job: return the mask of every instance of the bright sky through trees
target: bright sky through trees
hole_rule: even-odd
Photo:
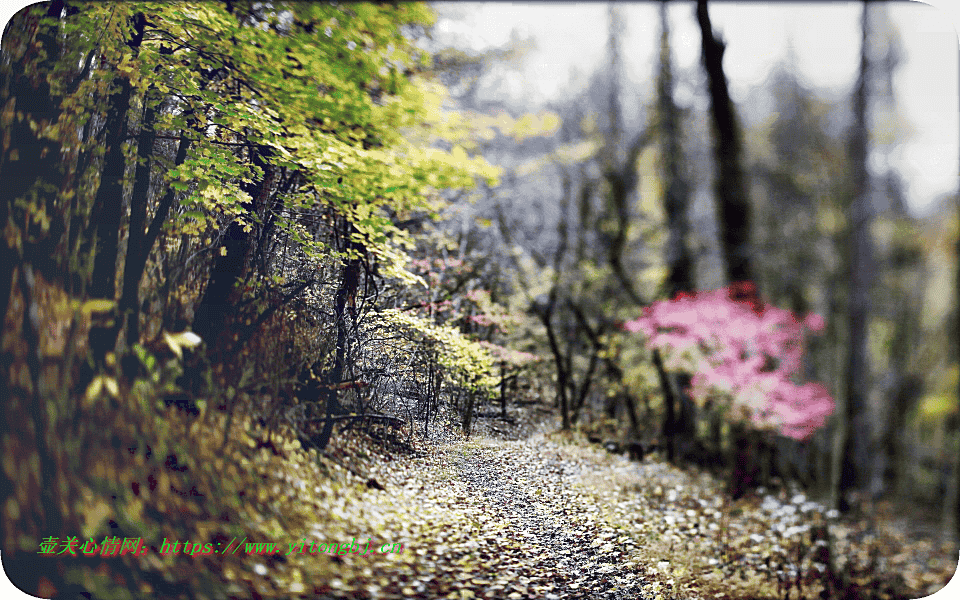
[[[886,3],[903,43],[905,58],[895,79],[897,99],[915,134],[903,143],[893,159],[907,183],[910,206],[921,211],[943,193],[956,192],[960,132],[958,84],[958,38],[950,11],[916,2]],[[788,44],[792,44],[801,74],[810,85],[845,92],[854,84],[859,48],[859,4],[854,2],[816,3],[717,3],[710,5],[714,23],[728,43],[724,65],[735,101],[742,101],[750,90],[764,81],[773,66],[786,55]],[[453,17],[438,24],[442,32],[451,32],[479,47],[507,42],[513,30],[536,37],[537,47],[525,60],[522,73],[500,91],[516,97],[550,99],[568,87],[574,69],[581,74],[574,85],[584,85],[586,77],[603,57],[606,35],[606,3],[525,4],[489,3],[437,4],[440,14]],[[655,3],[623,6],[627,21],[625,52],[628,71],[633,80],[652,84],[658,28]],[[700,50],[699,34],[693,14],[693,3],[675,3],[670,15],[676,64],[681,71],[696,72]],[[681,83],[677,87],[678,101],[688,104],[690,90]]]

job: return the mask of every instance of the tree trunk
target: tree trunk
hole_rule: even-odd
[[[661,38],[659,71],[657,81],[657,128],[662,150],[661,176],[664,182],[664,206],[669,234],[666,251],[668,274],[666,285],[666,295],[671,298],[682,292],[694,292],[695,286],[694,260],[688,241],[690,227],[688,218],[689,186],[682,169],[683,159],[681,144],[679,112],[673,97],[673,76],[669,40],[669,27],[666,2],[660,5]],[[664,424],[664,431],[671,438],[667,445],[671,453],[676,457],[677,445],[686,446],[691,444],[696,432],[696,405],[686,392],[687,374],[663,374],[660,379],[671,378],[671,388],[676,391],[676,408],[671,394],[664,398],[668,405],[667,415],[673,420]],[[657,365],[658,371],[663,367],[660,361]]]
[[[669,233],[666,262],[669,270],[667,284],[667,296],[673,298],[678,292],[692,292],[695,288],[695,276],[693,255],[688,242],[690,227],[688,216],[689,196],[689,185],[682,168],[683,164],[679,112],[673,97],[673,77],[669,41],[669,28],[666,2],[660,5],[661,32],[660,65],[658,80],[658,101],[657,108],[660,140],[663,148],[662,173],[665,191],[664,205]]]
[[[465,436],[469,438],[471,432],[473,411],[474,410],[475,396],[475,392],[471,390],[467,392],[467,401],[463,416],[462,426],[462,430]]]
[[[506,370],[506,361],[500,361],[500,398],[501,418],[506,419],[507,414],[506,411],[506,385],[507,381]]]
[[[628,390],[622,390],[620,395],[627,409],[627,415],[630,422],[629,439],[634,441],[638,438],[640,430],[636,404],[636,400],[632,393]]]
[[[568,381],[570,376],[565,367],[565,361],[556,336],[552,322],[552,316],[555,305],[556,287],[551,291],[549,304],[540,316],[547,333],[549,345],[555,361],[557,376],[557,398],[561,414],[562,430],[566,431],[570,429],[571,424],[567,393],[568,389]]]
[[[347,319],[347,306],[351,308],[350,313],[355,323],[356,318],[355,307],[356,296],[363,267],[360,258],[351,258],[341,268],[340,282],[334,299],[334,314],[336,322],[337,337],[334,363],[327,375],[328,390],[326,400],[326,419],[322,430],[316,441],[319,450],[323,451],[331,439],[334,421],[333,416],[342,412],[338,396],[338,384],[343,380],[348,354],[349,333]],[[363,246],[349,240],[348,249],[363,253]],[[344,239],[350,240],[351,236],[355,231],[351,225],[347,224]]]
[[[663,443],[668,461],[673,462],[677,460],[678,452],[677,446],[678,442],[675,429],[677,425],[676,410],[677,403],[674,392],[674,388],[669,375],[666,371],[658,349],[653,349],[653,363],[656,369],[664,398],[665,414],[662,427]]]
[[[742,424],[737,424],[732,427],[733,450],[732,455],[733,477],[731,478],[729,492],[734,499],[739,499],[750,489],[759,485],[761,469],[759,462],[759,450],[760,442],[758,432],[750,431]]]
[[[960,385],[958,385],[958,403],[956,412],[954,416],[954,434],[957,439],[957,443],[952,450],[952,473],[946,490],[942,521],[944,532],[953,532],[960,536]],[[957,346],[957,357],[960,361],[960,239],[958,239],[956,248],[957,266],[954,306],[957,316],[955,323],[958,328],[955,339]],[[957,202],[957,209],[960,214],[960,193],[958,193]]]
[[[711,100],[710,107],[712,128],[715,141],[714,151],[717,167],[716,184],[717,212],[721,241],[721,249],[728,283],[731,284],[732,300],[749,302],[756,310],[760,309],[759,295],[755,283],[751,237],[751,207],[743,168],[741,135],[734,107],[729,92],[722,64],[725,43],[714,35],[705,0],[698,0],[696,12],[702,39],[702,61],[707,77]],[[754,435],[738,425],[730,430],[734,448],[730,467],[732,476],[731,491],[737,497],[757,483],[757,443]]]
[[[13,17],[3,36],[26,36],[24,32],[37,31],[34,39],[25,39],[26,54],[17,61],[5,55],[0,84],[0,123],[5,137],[0,158],[0,227],[12,228],[16,235],[5,234],[0,242],[0,319],[6,318],[12,296],[15,272],[22,299],[21,337],[13,343],[26,352],[30,389],[18,382],[5,358],[0,369],[0,440],[4,452],[16,450],[16,459],[27,465],[36,457],[35,489],[25,503],[17,501],[18,484],[0,469],[0,505],[6,508],[0,516],[0,543],[3,547],[3,568],[16,587],[38,596],[40,580],[59,581],[57,562],[37,554],[35,548],[19,548],[18,540],[32,540],[37,543],[47,536],[60,537],[75,535],[76,522],[59,508],[70,504],[64,498],[54,450],[48,444],[49,423],[48,405],[40,394],[41,366],[40,339],[44,326],[36,318],[34,286],[38,272],[49,281],[66,281],[66,257],[57,251],[66,229],[58,205],[65,181],[59,141],[43,134],[59,122],[60,110],[46,77],[60,60],[59,21],[65,4],[60,0],[26,8]],[[0,334],[0,348],[7,333],[5,326]],[[49,216],[48,229],[38,216]],[[38,22],[43,18],[50,19],[49,23]]]
[[[252,217],[245,226],[234,220],[223,237],[221,252],[217,253],[208,283],[201,301],[197,307],[192,329],[207,342],[209,348],[218,352],[225,352],[231,341],[231,318],[235,313],[235,302],[234,291],[238,283],[246,278],[250,252],[254,238]],[[272,189],[275,176],[275,168],[267,162],[269,150],[261,148],[252,152],[251,160],[264,171],[263,178],[252,184],[244,184],[244,191],[252,198],[252,203],[245,203],[243,207],[248,215],[253,215],[265,202]]]
[[[850,140],[850,155],[853,172],[853,184],[851,206],[851,228],[849,240],[849,266],[850,292],[848,322],[849,328],[845,394],[845,421],[842,435],[842,459],[836,496],[839,510],[850,509],[850,493],[863,486],[870,455],[871,433],[867,404],[870,374],[869,369],[867,332],[870,310],[870,288],[872,276],[871,210],[867,166],[867,135],[868,45],[869,31],[867,2],[863,3],[860,71],[853,107],[855,121]]]
[[[157,108],[151,102],[151,89],[144,98],[145,107],[139,133],[137,150],[138,160],[135,171],[134,185],[130,205],[130,219],[127,249],[123,273],[122,295],[119,308],[127,323],[126,342],[129,347],[139,340],[139,286],[149,248],[145,248],[147,207],[149,199],[151,160],[156,133],[153,128]]]
[[[53,70],[61,53],[57,43],[58,25],[36,24],[36,35],[29,45],[34,49],[2,70],[0,110],[6,140],[0,159],[0,228],[11,222],[20,230],[20,242],[6,234],[0,244],[0,316],[6,315],[12,290],[13,273],[18,262],[28,259],[49,281],[66,279],[61,257],[54,251],[66,226],[58,218],[52,218],[49,231],[45,231],[33,211],[54,217],[60,211],[55,208],[63,179],[60,142],[42,134],[59,121],[60,111],[45,75]],[[16,35],[17,23],[28,32],[39,18],[59,19],[65,3],[58,0],[48,4],[45,13],[40,13],[42,5],[36,5],[14,17],[5,35]],[[19,198],[30,208],[25,209],[14,206]]]
[[[702,60],[707,76],[710,91],[712,126],[714,132],[717,167],[716,193],[718,204],[718,221],[721,234],[721,243],[728,283],[755,282],[752,265],[753,253],[750,237],[751,213],[748,191],[742,165],[742,147],[740,131],[722,65],[722,59],[725,48],[724,42],[714,36],[705,0],[698,0],[697,15],[702,35]]]
[[[631,221],[630,204],[638,182],[636,164],[641,152],[650,140],[651,130],[641,131],[627,150],[622,147],[621,133],[623,126],[619,102],[620,80],[622,76],[621,41],[622,26],[619,12],[612,4],[608,13],[609,22],[608,46],[610,57],[610,80],[608,100],[609,114],[609,125],[604,153],[605,177],[609,188],[607,214],[615,220],[614,235],[609,243],[608,262],[623,291],[636,305],[644,306],[644,302],[633,286],[624,262]],[[659,375],[666,411],[663,429],[669,460],[678,458],[677,443],[684,432],[694,430],[694,403],[682,393],[674,375],[665,371],[659,353],[655,352],[654,363]],[[675,199],[682,200],[682,183],[677,176],[672,189]],[[668,147],[677,154],[673,157],[678,160],[679,145]],[[677,127],[675,111],[669,127]],[[668,200],[667,215],[675,205]],[[668,92],[672,81],[668,66]],[[663,71],[658,83],[663,83]],[[684,272],[688,275],[692,272],[687,268]]]
[[[554,358],[557,380],[556,386],[557,404],[561,413],[562,430],[569,430],[571,425],[568,397],[568,391],[572,374],[566,367],[567,363],[560,348],[553,322],[553,315],[558,303],[558,290],[560,283],[564,257],[568,246],[569,209],[572,198],[572,181],[565,171],[562,183],[563,190],[561,211],[557,226],[558,244],[553,258],[554,282],[546,299],[538,298],[535,307],[535,311],[546,329],[549,345]],[[589,196],[584,185],[581,195],[582,204],[589,206]],[[581,222],[579,241],[583,241],[583,222]],[[581,257],[576,258],[578,265]]]
[[[177,191],[171,187],[166,192],[159,202],[153,219],[148,229],[138,242],[135,255],[131,257],[129,247],[126,265],[124,271],[124,304],[134,311],[128,331],[128,344],[135,343],[139,336],[139,319],[137,313],[139,309],[139,283],[142,278],[149,255],[161,232],[162,227],[165,223]],[[174,162],[175,166],[182,165],[186,158],[191,142],[185,134],[181,134],[177,152]],[[147,198],[144,194],[143,199],[143,210],[145,214]],[[139,198],[135,183],[134,202]],[[132,215],[131,222],[131,228],[134,219]],[[140,180],[139,174],[137,180],[138,184]]]
[[[119,89],[112,97],[105,124],[105,141],[106,151],[97,194],[94,203],[94,214],[97,222],[94,264],[89,290],[90,297],[114,300],[116,293],[117,260],[119,253],[119,237],[123,214],[123,193],[126,162],[123,151],[123,145],[127,138],[127,127],[132,86],[128,77],[117,76],[111,84]],[[107,320],[90,328],[89,345],[96,364],[101,364],[106,354],[114,347],[120,324],[116,310],[112,311]],[[133,31],[128,44],[134,53],[138,52],[144,33],[145,19],[141,12],[132,19]]]

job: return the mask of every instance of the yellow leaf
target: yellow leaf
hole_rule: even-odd
[[[88,314],[94,312],[106,312],[112,310],[115,305],[115,301],[104,299],[93,299],[85,302],[81,307],[81,309],[84,314]]]
[[[178,358],[182,358],[182,352],[179,344],[175,338],[166,332],[163,332],[163,336],[166,342],[170,348]]]
[[[196,333],[189,331],[185,331],[174,334],[167,334],[170,339],[174,340],[177,345],[182,348],[192,348],[197,346],[202,343],[202,339]]]
[[[88,404],[93,402],[100,394],[102,390],[103,382],[101,377],[96,377],[88,386],[85,393],[85,398]]]
[[[108,377],[102,377],[104,386],[107,388],[108,392],[112,397],[117,398],[119,395],[119,390],[117,382],[114,378]]]

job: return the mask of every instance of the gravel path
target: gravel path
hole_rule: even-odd
[[[665,600],[724,597],[783,597],[780,575],[799,564],[805,574],[801,591],[805,598],[821,597],[822,582],[812,549],[820,548],[804,525],[822,511],[803,494],[782,490],[776,493],[759,492],[732,505],[722,497],[722,483],[707,475],[685,472],[658,461],[631,462],[590,447],[565,442],[561,436],[533,435],[520,441],[477,436],[471,440],[434,438],[414,453],[373,458],[360,470],[383,485],[371,488],[362,481],[335,485],[314,503],[323,520],[308,528],[318,539],[348,539],[352,536],[405,543],[404,553],[366,556],[308,557],[277,568],[281,589],[299,568],[307,597],[316,600],[399,599],[620,599]],[[853,561],[866,533],[848,524],[833,523],[838,555]],[[928,566],[921,547],[908,557],[891,556],[903,574]]]
[[[437,442],[417,458],[380,462],[370,470],[385,490],[364,489],[358,495],[342,487],[342,496],[332,504],[338,505],[336,519],[315,527],[327,540],[350,535],[366,536],[364,526],[377,539],[404,541],[404,553],[390,555],[322,557],[313,561],[314,567],[332,567],[333,573],[311,577],[315,598],[446,599],[546,600],[577,599],[642,600],[671,597],[653,577],[647,575],[648,562],[640,558],[633,538],[605,522],[595,496],[585,488],[602,465],[536,437],[520,441],[496,440],[488,438]]]
[[[538,451],[530,442],[499,442],[495,444],[481,442],[450,450],[459,454],[455,463],[458,477],[473,504],[491,517],[490,526],[498,528],[497,535],[518,542],[518,547],[511,549],[526,560],[518,564],[494,565],[499,570],[503,565],[509,574],[528,581],[528,588],[538,588],[546,599],[568,598],[627,599],[644,598],[641,590],[645,580],[636,565],[630,562],[631,541],[612,528],[596,520],[596,513],[575,490],[580,470],[579,465]]]

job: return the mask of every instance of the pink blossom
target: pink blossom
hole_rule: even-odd
[[[821,315],[814,313],[809,313],[804,321],[804,325],[811,330],[815,332],[822,332],[825,327],[825,321]]]
[[[489,351],[495,360],[499,361],[503,361],[515,366],[520,366],[540,360],[540,357],[531,353],[511,349],[486,341],[480,341],[479,344]]]
[[[482,314],[477,315],[472,315],[468,317],[468,320],[482,326],[488,326],[494,324],[494,322],[489,316]]]
[[[750,282],[741,282],[726,289],[679,295],[673,301],[656,301],[645,310],[643,316],[622,324],[625,331],[642,334],[648,347],[663,350],[669,367],[696,372],[691,382],[691,395],[701,403],[708,398],[726,398],[736,416],[745,411],[754,426],[762,428],[777,428],[785,435],[804,440],[823,424],[834,409],[834,403],[825,387],[818,383],[797,384],[793,382],[802,365],[803,329],[823,330],[823,318],[811,313],[801,323],[791,311],[762,303],[755,295],[755,289]]]

